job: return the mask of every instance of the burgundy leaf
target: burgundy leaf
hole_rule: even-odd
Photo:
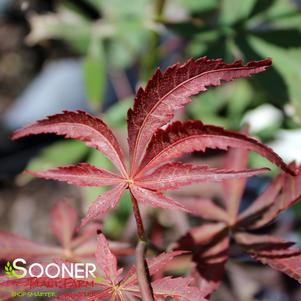
[[[109,248],[109,244],[103,234],[99,234],[97,238],[97,247],[96,252],[95,254],[98,267],[101,268],[101,269],[104,274],[106,280],[110,283],[114,284],[117,280],[122,271],[122,269],[118,270],[117,262],[117,258],[112,253],[110,249]]]
[[[179,239],[173,246],[173,248],[190,251],[192,247],[198,246],[204,244],[225,232],[226,227],[227,227],[225,223],[219,222],[221,223],[212,223],[204,224],[200,226],[194,227],[189,230],[189,232]]]
[[[162,253],[159,255],[155,257],[146,259],[149,273],[150,275],[151,276],[155,274],[164,268],[168,263],[172,261],[174,257],[181,255],[187,252],[183,251],[174,251],[172,252],[168,252]],[[136,269],[137,268],[133,267],[128,272],[124,278],[123,283],[125,285],[133,285],[133,284],[137,283]]]
[[[200,290],[198,288],[190,286],[194,278],[186,277],[180,277],[174,278],[168,277],[164,277],[164,278],[156,280],[152,283],[152,287],[155,295],[155,300],[166,300],[167,297],[171,297],[175,300],[192,301],[207,301],[203,297]]]
[[[90,290],[89,293],[86,291],[81,291],[69,292],[59,293],[57,297],[53,299],[50,300],[53,301],[92,301],[103,300],[103,298],[108,297],[111,295],[110,289],[106,289],[102,291],[96,290],[94,291]]]
[[[52,133],[63,136],[67,138],[77,139],[86,143],[90,147],[96,148],[111,160],[124,175],[125,173],[125,169],[122,161],[123,155],[120,145],[111,131],[102,120],[85,112],[79,111],[74,112],[64,111],[63,113],[50,116],[47,118],[27,126],[17,131],[12,135],[12,139],[18,139],[33,134]]]
[[[225,271],[225,265],[228,260],[229,238],[228,233],[224,232],[219,235],[215,237],[208,243],[200,247],[199,253],[196,253],[193,259],[197,264],[196,269],[199,275],[197,279],[198,285],[200,288],[203,296],[207,296],[209,295],[218,288],[223,278]]]
[[[210,199],[205,199],[190,197],[181,196],[180,198],[175,198],[181,200],[183,206],[189,210],[191,214],[202,218],[208,220],[226,222],[228,222],[228,216],[226,211],[222,208],[217,205]]]
[[[301,170],[300,166],[294,168],[297,170],[297,176],[286,175],[284,181],[281,192],[274,200],[273,204],[268,209],[261,217],[259,220],[249,225],[249,229],[256,229],[261,227],[265,225],[271,221],[276,217],[282,212],[288,208],[292,206],[301,199]],[[292,168],[295,164],[291,164]]]
[[[77,214],[74,208],[70,204],[65,201],[60,201],[53,207],[50,213],[50,226],[53,233],[58,239],[63,247],[63,248],[67,249],[71,247],[71,242],[73,235],[75,231],[77,220]]]
[[[99,224],[95,223],[90,223],[84,227],[79,235],[73,239],[71,243],[71,247],[75,255],[78,256],[87,258],[94,257],[97,243],[96,234],[99,229]],[[130,244],[125,242],[108,241],[109,243],[109,247],[113,254],[117,256],[124,256],[133,255],[134,251]]]
[[[157,191],[154,191],[137,186],[133,185],[130,185],[130,190],[134,197],[140,202],[151,206],[155,208],[157,207],[165,209],[180,210],[188,211],[183,205],[165,196],[161,193]]]
[[[53,180],[64,181],[70,184],[81,186],[95,186],[95,187],[118,184],[123,181],[122,178],[115,174],[104,169],[98,168],[87,163],[79,163],[81,164],[61,167],[55,168],[40,172],[28,171],[31,174],[37,177]]]
[[[62,256],[62,252],[61,248],[55,247],[51,247],[43,244],[37,243],[31,241],[14,234],[2,232],[0,232],[0,258],[10,259],[14,259],[19,257],[26,258],[44,257],[48,257],[52,256],[53,257],[58,256],[58,257]]]
[[[236,220],[240,205],[240,202],[245,188],[246,182],[246,178],[241,178],[237,179],[228,180],[224,181],[223,184],[225,195],[224,200],[225,206],[229,215],[231,222],[235,222]],[[243,148],[236,149],[231,149],[227,155],[226,154],[226,159],[224,165],[224,169],[241,170],[246,169],[248,165],[248,150]]]
[[[77,248],[77,247],[86,243],[92,240],[95,242],[96,242],[96,234],[98,229],[99,231],[99,224],[97,223],[91,223],[82,228],[79,234],[72,240],[71,245],[72,248]],[[94,252],[93,255],[94,257]]]
[[[259,197],[253,202],[251,206],[241,213],[238,218],[238,223],[241,224],[251,224],[267,210],[275,201],[281,190],[285,180],[285,176],[284,174],[280,174],[276,177],[275,177],[271,183]]]
[[[134,108],[128,111],[128,138],[133,172],[135,171],[146,147],[155,130],[168,123],[173,117],[175,112],[191,101],[190,97],[199,93],[207,90],[207,87],[214,86],[218,86],[224,81],[230,81],[236,78],[245,77],[264,71],[271,63],[270,59],[255,62],[251,62],[244,66],[240,60],[231,64],[225,64],[220,59],[216,60],[209,60],[205,57],[195,60],[190,60],[184,64],[177,64],[170,67],[163,73],[158,69],[146,85],[145,89],[141,88],[138,91],[135,98]]]
[[[190,153],[194,151],[204,151],[208,148],[227,150],[230,147],[238,148],[251,151],[254,151],[265,157],[280,167],[287,172],[293,174],[293,171],[283,162],[281,158],[268,147],[261,143],[257,140],[241,133],[226,130],[221,127],[210,125],[205,125],[200,121],[187,121],[183,123],[178,120],[170,125],[165,130],[161,129],[158,129],[153,136],[149,144],[139,170],[139,174],[142,174],[155,167],[161,164],[180,157],[186,153]]]
[[[210,224],[208,223],[191,229],[190,231],[177,242],[176,247],[177,248],[193,252],[193,260],[196,264],[196,279],[203,296],[206,296],[212,293],[219,285],[224,274],[225,264],[228,259],[229,238],[226,224],[222,223]]]
[[[156,190],[173,190],[178,188],[182,186],[189,185],[195,183],[210,181],[221,181],[226,179],[242,177],[248,177],[260,174],[269,170],[265,168],[249,170],[235,171],[215,168],[211,168],[205,165],[198,165],[188,164],[177,162],[173,162],[161,166],[150,174],[142,177],[135,180],[135,183],[142,187],[149,189]]]
[[[266,251],[267,247],[270,247],[270,251],[267,252],[270,253],[270,254],[284,251],[288,248],[295,244],[296,243],[290,242],[288,242],[284,241],[280,238],[268,235],[258,235],[252,234],[245,232],[238,232],[236,233],[235,234],[235,239],[243,248],[247,248],[249,253],[250,252],[255,252],[264,254]]]
[[[80,227],[82,227],[97,217],[104,215],[110,208],[114,208],[117,204],[120,199],[122,194],[125,190],[127,186],[123,183],[122,183],[113,188],[112,189],[105,192],[101,195],[97,197],[97,198],[88,209],[88,210],[84,218],[82,219]]]
[[[293,247],[291,242],[286,242],[280,239],[272,237],[266,236],[259,236],[241,233],[234,236],[240,245],[244,250],[250,254],[250,256],[264,264],[268,265],[274,269],[286,274],[301,283],[301,251]]]
[[[74,249],[73,250],[74,255],[75,253],[75,257],[83,258],[87,258],[89,259],[94,258],[96,246],[97,246],[96,238],[83,243]],[[114,255],[119,256],[129,256],[134,254],[134,250],[131,246],[130,244],[126,243],[109,241],[109,243],[110,249]]]

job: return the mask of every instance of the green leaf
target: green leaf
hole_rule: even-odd
[[[288,87],[291,102],[295,109],[294,116],[296,120],[300,123],[301,121],[301,59],[299,59],[301,51],[301,48],[290,50],[281,48],[268,43],[263,40],[253,36],[249,38],[250,43],[256,51],[264,57],[268,56],[273,58],[273,65],[277,70],[283,77]],[[273,85],[273,83],[270,84]]]
[[[91,43],[88,54],[83,60],[82,64],[83,64],[84,81],[86,90],[87,98],[90,103],[92,107],[99,109],[100,104],[103,96],[106,82],[106,72],[105,53],[103,47],[102,41],[96,37],[92,37]]]
[[[126,117],[125,117],[128,110],[133,104],[133,99],[134,98],[130,97],[119,101],[114,105],[108,109],[104,115],[104,119],[109,126],[109,127],[114,128],[124,128],[126,125]]]
[[[87,162],[94,166],[103,168],[108,170],[112,170],[113,166],[111,162],[104,155],[98,151],[93,149],[91,151],[89,156]],[[82,187],[81,189],[83,193],[83,196],[85,205],[89,206],[97,197],[99,195],[108,189],[106,188],[108,187]]]
[[[248,81],[241,79],[235,82],[231,83],[217,89],[209,89],[206,94],[199,96],[195,96],[196,101],[191,102],[187,107],[188,113],[195,119],[199,119],[206,123],[215,124],[228,127],[235,129],[238,129],[244,112],[251,101],[253,97],[252,89]],[[224,117],[224,112],[228,111],[227,118]],[[202,97],[201,101],[196,100],[201,97]]]
[[[280,18],[284,16],[288,16],[298,11],[298,8],[296,3],[294,2],[296,1],[286,0],[274,0],[276,1],[269,1],[273,3],[264,15],[267,20],[275,20]],[[260,3],[261,0],[259,0]]]
[[[123,195],[120,201],[115,209],[105,218],[103,228],[104,233],[113,238],[116,239],[120,238],[126,226],[129,217],[132,211],[131,199],[129,194],[127,190]]]
[[[27,38],[27,42],[31,44],[35,44],[47,39],[62,39],[66,41],[72,45],[75,49],[83,53],[87,52],[87,46],[89,42],[92,25],[92,23],[86,18],[77,10],[72,8],[70,5],[60,4],[57,9],[57,13],[52,13],[40,15],[34,14],[30,16],[29,20],[31,28],[31,32]]]
[[[279,30],[264,30],[256,33],[256,37],[266,41],[267,42],[283,48],[294,47],[300,47],[301,45],[301,31],[297,29],[283,29]],[[300,21],[301,23],[301,18]]]
[[[218,1],[216,0],[204,0],[200,1],[192,0],[177,0],[178,3],[183,7],[192,12],[197,12],[214,9],[215,8],[217,7]]]
[[[220,21],[222,24],[231,25],[236,23],[241,20],[246,19],[250,14],[255,5],[257,0],[245,0],[241,1],[233,0],[222,0],[221,2]]]
[[[102,4],[103,0],[85,0],[85,2],[89,4],[99,12],[101,12],[102,6]]]
[[[64,141],[60,141],[53,144],[45,148],[32,160],[28,164],[26,169],[35,170],[33,171],[39,170],[43,170],[55,167],[62,165],[66,165],[75,163],[79,161],[83,157],[87,151],[87,148],[84,143],[78,141],[72,140],[68,140]]]
[[[83,158],[88,151],[88,150],[84,143],[78,141],[72,140],[66,140],[62,141],[56,142],[45,148],[35,157],[31,159],[26,167],[27,170],[31,170],[36,171],[45,170],[59,166],[73,164],[79,162],[81,158]],[[33,179],[33,176],[24,173],[19,176],[20,182],[25,183]]]
[[[149,6],[152,2],[149,0],[131,0],[130,5],[128,1],[120,0],[109,0],[111,1],[103,0],[105,1],[100,1],[101,3],[103,13],[105,18],[115,21],[117,23],[121,21],[123,20],[121,19],[130,19],[139,18],[143,19],[145,14],[149,13]]]

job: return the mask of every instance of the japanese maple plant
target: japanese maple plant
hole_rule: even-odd
[[[246,210],[239,210],[247,179],[238,179],[223,181],[220,194],[213,194],[213,198],[181,197],[185,207],[193,209],[193,215],[200,217],[207,222],[192,228],[174,244],[173,248],[192,251],[192,260],[196,263],[197,281],[202,290],[204,296],[210,295],[219,285],[225,271],[225,265],[229,258],[230,239],[244,252],[256,260],[286,274],[301,283],[301,251],[293,247],[294,243],[268,234],[258,234],[258,231],[275,219],[282,212],[296,203],[301,197],[301,178],[300,167],[293,162],[289,166],[297,172],[297,176],[293,176],[280,172]],[[248,151],[241,149],[232,149],[227,155],[224,163],[225,167],[231,166],[240,169],[247,168]],[[221,201],[220,203],[214,202],[215,197]]]
[[[80,186],[112,186],[112,188],[100,195],[91,205],[81,223],[81,227],[99,217],[105,215],[108,210],[115,207],[126,189],[130,192],[134,214],[137,226],[138,241],[136,255],[137,277],[143,300],[162,300],[154,295],[154,288],[150,281],[146,262],[144,258],[147,245],[147,240],[139,208],[138,202],[155,207],[188,211],[193,211],[183,203],[163,194],[162,191],[174,190],[187,185],[209,181],[221,181],[236,178],[244,178],[266,172],[266,168],[249,170],[245,168],[239,169],[231,165],[224,168],[212,168],[206,165],[183,163],[178,160],[184,155],[196,151],[204,151],[209,148],[226,150],[231,147],[248,151],[254,151],[266,158],[279,167],[292,178],[296,175],[297,170],[294,166],[285,164],[282,159],[269,148],[258,141],[244,134],[226,130],[220,127],[209,125],[205,125],[200,121],[173,121],[175,113],[191,101],[190,97],[199,93],[204,92],[211,86],[218,86],[225,82],[262,72],[272,64],[270,59],[248,63],[244,65],[240,60],[228,65],[220,60],[209,60],[205,57],[195,60],[190,60],[183,64],[173,65],[163,72],[158,69],[149,81],[144,89],[140,88],[135,96],[133,108],[129,110],[127,115],[129,156],[128,164],[123,155],[124,151],[111,131],[101,119],[81,111],[72,112],[66,111],[60,114],[54,115],[18,130],[12,136],[13,140],[34,134],[51,133],[79,140],[103,153],[115,165],[116,170],[110,171],[84,163],[76,165],[61,167],[39,172],[29,172],[36,176],[48,179],[53,179]],[[188,295],[175,300],[190,300]],[[170,285],[166,281],[166,288]]]

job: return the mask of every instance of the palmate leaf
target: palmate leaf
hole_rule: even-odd
[[[212,148],[227,149],[232,146],[238,148],[255,151],[267,158],[287,172],[295,174],[276,154],[256,140],[245,135],[232,132],[217,127],[204,125],[198,122],[175,123],[165,131],[157,129],[170,121],[175,112],[190,101],[189,97],[204,91],[210,86],[218,86],[224,81],[228,81],[241,77],[246,77],[265,70],[271,63],[271,59],[255,62],[251,62],[246,65],[239,61],[227,65],[219,60],[209,60],[205,57],[197,60],[190,60],[182,65],[176,64],[162,73],[159,69],[150,80],[145,89],[139,89],[135,98],[134,108],[128,111],[128,138],[131,163],[128,171],[125,166],[121,147],[113,134],[103,121],[86,113],[79,111],[54,115],[17,131],[11,136],[14,140],[31,134],[52,133],[79,140],[101,152],[117,166],[120,175],[86,164],[82,164],[75,166],[59,167],[45,172],[35,172],[34,175],[50,179],[55,179],[81,186],[93,186],[114,185],[112,189],[99,196],[89,209],[87,214],[81,222],[81,226],[104,214],[111,208],[116,206],[124,190],[129,189],[138,202],[149,204],[154,207],[186,210],[183,205],[163,195],[162,190],[174,189],[189,184],[202,182],[206,180],[217,181],[238,177],[246,177],[261,173],[265,169],[251,170],[237,170],[233,171],[215,169],[204,166],[196,166],[178,163],[170,163],[170,161],[185,153]],[[158,130],[149,147],[151,158],[148,154],[143,160],[141,168],[139,164],[148,142],[156,130]]]
[[[175,112],[191,101],[190,97],[199,93],[207,90],[207,87],[220,85],[224,81],[230,81],[236,78],[245,77],[264,71],[271,63],[271,59],[249,63],[244,66],[240,60],[231,64],[226,64],[218,60],[209,60],[205,57],[195,60],[190,60],[183,65],[177,64],[170,67],[163,73],[158,69],[148,83],[145,89],[140,88],[137,93],[135,99],[134,108],[128,111],[128,139],[133,173],[137,170],[138,164],[149,141],[156,130],[170,121],[173,117]]]
[[[209,221],[198,227],[193,228],[183,237],[177,242],[176,247],[187,250],[193,250],[194,254],[193,260],[197,263],[196,271],[198,272],[195,276],[199,280],[199,284],[204,287],[203,293],[210,293],[216,289],[224,273],[224,265],[227,260],[227,249],[225,240],[231,238],[233,233],[234,241],[247,253],[253,258],[271,267],[284,273],[300,282],[301,269],[299,268],[301,261],[301,251],[293,247],[293,243],[268,235],[256,235],[252,234],[253,230],[264,226],[275,218],[284,210],[296,203],[301,198],[300,183],[301,179],[300,168],[301,167],[292,162],[288,167],[295,171],[296,176],[291,176],[284,173],[280,173],[248,209],[239,214],[237,209],[240,207],[240,199],[244,186],[241,182],[240,179],[236,180],[237,187],[233,181],[230,186],[228,180],[223,183],[226,189],[225,194],[221,196],[223,199],[224,208],[217,205],[209,200],[205,200],[204,205],[209,204],[208,208],[203,212],[197,208],[201,209],[202,199],[200,199],[198,205],[196,199],[185,207],[190,209],[195,208],[193,214]],[[227,157],[227,162],[232,163],[239,168],[243,168],[245,159],[241,157],[241,150],[232,149]],[[230,200],[234,201],[233,206],[227,204]],[[220,246],[224,251],[218,252]],[[218,222],[213,225],[212,221]],[[195,252],[199,249],[199,253]]]
[[[177,248],[191,251],[193,255],[192,259],[196,264],[195,278],[203,296],[208,296],[218,287],[223,277],[226,263],[228,259],[229,238],[225,223],[208,223],[191,229],[188,233],[181,238],[174,247]]]

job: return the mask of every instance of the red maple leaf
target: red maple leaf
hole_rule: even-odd
[[[159,129],[171,121],[175,112],[191,101],[190,97],[207,90],[207,87],[220,85],[224,82],[258,73],[263,71],[272,64],[270,59],[249,63],[244,66],[240,60],[231,64],[226,64],[219,60],[209,60],[205,57],[195,60],[190,60],[184,64],[173,65],[163,72],[158,69],[146,85],[145,89],[140,88],[136,95],[133,108],[128,111],[128,137],[130,160],[130,166],[126,167],[121,147],[111,130],[105,124],[101,119],[80,111],[63,113],[51,116],[17,131],[12,135],[13,140],[33,134],[53,133],[85,142],[90,147],[96,148],[112,161],[118,170],[117,174],[112,172],[83,163],[73,166],[60,167],[40,172],[30,172],[35,176],[63,181],[80,186],[102,186],[109,185],[114,187],[98,197],[88,210],[87,215],[82,219],[81,226],[104,214],[111,208],[115,207],[124,191],[129,188],[135,213],[138,211],[137,201],[156,207],[171,209],[187,210],[184,205],[162,194],[164,190],[176,189],[186,185],[208,181],[219,181],[235,177],[249,177],[263,172],[267,169],[243,170],[233,171],[232,168],[220,169],[171,161],[187,153],[208,148],[226,149],[233,147],[254,151],[267,158],[288,173],[294,174],[293,170],[289,167],[269,148],[253,138],[218,127],[204,125],[200,122],[190,121],[184,123],[176,122],[172,124],[165,130]]]

